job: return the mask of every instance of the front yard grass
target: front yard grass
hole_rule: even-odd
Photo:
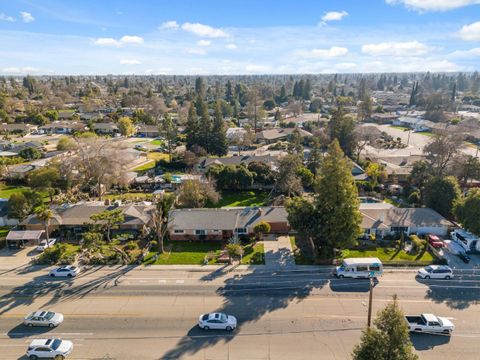
[[[168,161],[169,159],[169,155],[165,153],[157,152],[150,152],[146,154],[148,159],[157,161],[162,160]]]
[[[136,168],[133,169],[134,172],[140,173],[144,173],[151,169],[155,168],[155,162],[154,160],[150,160],[144,164],[136,167]]]
[[[164,141],[157,139],[152,141],[151,140],[150,144],[160,146],[164,144]]]
[[[263,206],[265,205],[268,197],[268,192],[242,191],[236,192],[238,193],[225,192],[221,194],[222,197],[218,203],[207,207],[211,207],[218,208],[223,207],[242,207]]]
[[[250,265],[262,265],[265,263],[264,254],[264,247],[263,243],[256,243],[254,244],[249,244],[245,246],[244,247],[244,254],[242,259],[241,264]]]
[[[344,258],[373,257],[379,258],[383,264],[398,265],[428,265],[434,262],[434,256],[429,251],[421,252],[418,254],[411,254],[407,253],[403,250],[399,251],[394,248],[383,248],[379,247],[374,250],[352,250],[348,249],[341,252],[340,260]]]
[[[30,188],[26,186],[22,186],[8,185],[6,183],[2,182],[0,184],[0,198],[10,198],[11,195],[15,193],[22,192],[30,189]]]
[[[143,264],[150,265],[200,265],[204,264],[204,260],[207,253],[212,252],[218,255],[222,248],[222,243],[218,242],[172,242],[166,241],[164,245],[165,249],[164,253],[160,255],[156,261],[154,259],[156,252],[150,252],[146,257]]]

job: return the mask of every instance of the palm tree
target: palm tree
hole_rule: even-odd
[[[37,218],[43,222],[45,228],[46,236],[47,247],[49,247],[49,229],[50,221],[53,216],[53,211],[49,208],[45,206],[38,207],[35,211]]]

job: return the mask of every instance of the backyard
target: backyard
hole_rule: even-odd
[[[217,204],[208,206],[209,207],[217,208],[224,207],[240,207],[265,206],[268,198],[268,192],[243,191],[233,193],[231,192],[225,192],[221,194],[221,199]]]

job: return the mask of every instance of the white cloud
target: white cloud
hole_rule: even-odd
[[[339,63],[335,65],[335,68],[340,71],[347,71],[355,69],[357,66],[357,64],[356,63],[348,62],[342,62],[344,63]]]
[[[121,42],[115,39],[111,38],[98,38],[94,40],[94,45],[109,47],[121,47]]]
[[[113,38],[98,38],[93,41],[94,45],[102,46],[107,47],[122,47],[123,45],[134,44],[138,45],[143,44],[144,40],[144,39],[138,36],[125,35],[119,40],[117,40]]]
[[[159,29],[163,30],[166,29],[177,29],[179,28],[179,24],[175,21],[173,20],[171,21],[167,21],[163,23],[159,26]]]
[[[464,40],[471,41],[480,41],[480,21],[467,25],[464,25],[457,34]]]
[[[0,13],[0,21],[14,22],[17,20],[14,17],[6,15],[5,13]]]
[[[247,64],[245,67],[246,72],[251,73],[266,73],[270,71],[271,69],[271,67],[267,65],[255,64]]]
[[[142,63],[138,60],[134,59],[121,59],[120,62],[120,64],[125,65],[138,65]]]
[[[32,15],[31,13],[27,12],[20,12],[21,17],[23,22],[28,23],[33,22],[35,19]]]
[[[211,41],[207,40],[199,40],[197,43],[198,46],[207,46],[211,45]]]
[[[330,11],[332,12],[327,12],[323,15],[321,19],[323,24],[324,23],[331,21],[339,21],[343,19],[344,17],[348,16],[348,13],[345,11],[339,11],[341,12],[335,11]]]
[[[386,0],[386,4],[402,4],[408,8],[413,10],[420,11],[446,11],[467,6],[471,5],[480,4],[480,0]]]
[[[473,49],[465,50],[459,50],[455,51],[448,55],[451,57],[458,58],[474,58],[479,57],[480,59],[480,48],[471,48]]]
[[[213,38],[228,37],[228,34],[224,31],[223,30],[218,28],[214,28],[208,25],[197,23],[187,23],[189,22],[182,24],[182,29],[186,31],[194,34],[198,36],[207,37]]]
[[[9,67],[1,69],[1,72],[5,74],[27,74],[38,73],[39,71],[39,69],[34,67],[28,66],[24,67]]]
[[[397,56],[401,57],[416,56],[427,54],[433,48],[426,45],[417,41],[411,41],[409,42],[387,42],[372,44],[367,44],[363,45],[361,49],[362,53],[373,56]]]
[[[237,45],[233,43],[230,43],[226,45],[225,48],[230,49],[236,49],[237,47]]]
[[[309,51],[302,50],[294,53],[300,57],[307,58],[333,58],[347,55],[348,53],[348,48],[333,46],[327,49],[313,49]]]
[[[187,49],[186,52],[190,54],[199,55],[206,55],[207,53],[208,52],[204,49],[194,48],[190,48],[192,49]]]
[[[121,43],[126,44],[142,44],[144,43],[144,39],[141,37],[133,35],[124,35],[120,40]]]

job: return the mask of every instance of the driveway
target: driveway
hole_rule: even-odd
[[[18,268],[24,266],[29,265],[31,260],[40,254],[35,249],[35,247],[29,246],[22,249],[11,249],[7,247],[0,250],[0,269],[5,270],[10,270]]]
[[[268,268],[273,269],[291,269],[296,267],[293,253],[289,237],[287,236],[280,236],[275,240],[264,240],[265,258],[265,264]]]

